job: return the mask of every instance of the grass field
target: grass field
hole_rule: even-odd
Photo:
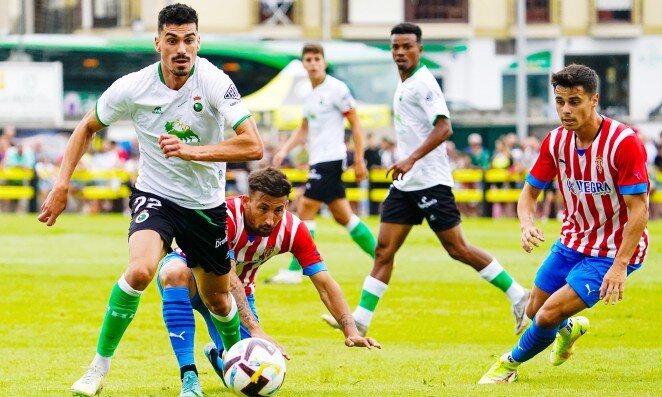
[[[613,306],[598,305],[587,313],[593,328],[580,340],[577,355],[562,367],[551,367],[546,351],[521,367],[519,383],[508,385],[478,386],[476,382],[494,361],[489,355],[505,353],[516,341],[509,304],[500,291],[481,280],[473,270],[450,259],[426,226],[415,228],[397,257],[397,265],[390,287],[379,306],[370,333],[384,345],[382,352],[345,348],[340,332],[329,329],[319,318],[325,310],[310,282],[295,286],[267,286],[262,281],[290,260],[285,254],[269,262],[258,275],[257,306],[263,326],[293,355],[280,396],[417,396],[511,395],[646,396],[662,394],[662,322],[657,305],[662,293],[662,222],[649,224],[652,241],[646,266],[628,279],[624,303]],[[92,358],[109,291],[125,267],[127,255],[126,232],[129,219],[121,216],[63,216],[50,230],[36,221],[36,216],[17,216],[0,214],[0,297],[0,396],[64,396]],[[105,383],[104,396],[178,396],[180,384],[177,365],[163,324],[158,293],[152,283],[143,298],[137,315],[124,337]],[[464,220],[464,231],[469,240],[493,253],[523,285],[530,286],[537,267],[558,233],[559,223],[542,224],[548,239],[544,246],[528,256],[519,247],[519,228],[514,220]],[[363,279],[371,267],[369,259],[352,244],[344,230],[329,220],[319,220],[317,243],[333,275],[341,285],[352,308],[356,305]],[[208,396],[230,396],[205,359],[201,349],[208,340],[202,319],[197,317],[196,353],[203,388]],[[377,230],[377,218],[369,219],[370,227]]]

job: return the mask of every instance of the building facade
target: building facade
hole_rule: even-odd
[[[515,60],[516,0],[188,0],[189,4],[199,11],[203,41],[205,34],[232,35],[262,39],[319,40],[323,38],[360,41],[387,49],[389,29],[403,20],[418,23],[423,29],[426,54],[442,66],[438,77],[447,96],[452,102],[482,111],[513,113],[515,105],[515,74],[518,66]],[[525,28],[528,78],[529,115],[532,119],[551,120],[554,116],[549,74],[571,62],[585,63],[594,68],[601,77],[601,109],[609,115],[636,122],[648,120],[651,112],[662,103],[662,80],[658,77],[662,66],[662,0],[525,0],[527,8]],[[158,0],[0,0],[0,9],[8,11],[0,14],[0,35],[11,33],[78,33],[122,36],[155,31],[157,10],[174,1]]]

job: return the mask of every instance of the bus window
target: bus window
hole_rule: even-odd
[[[279,69],[260,63],[249,60],[227,56],[215,55],[201,53],[200,56],[207,59],[213,64],[222,70],[233,80],[242,96],[246,96],[256,91],[261,88],[274,78],[280,71]]]

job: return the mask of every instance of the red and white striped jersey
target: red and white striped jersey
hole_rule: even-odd
[[[589,256],[615,257],[623,238],[623,230],[628,219],[627,210],[623,195],[649,193],[649,185],[645,150],[635,133],[630,127],[615,120],[604,117],[598,134],[593,143],[582,153],[576,149],[576,140],[574,132],[560,127],[550,132],[543,141],[540,153],[527,178],[527,182],[534,187],[542,189],[557,176],[559,188],[564,200],[565,208],[560,240],[565,246]],[[649,241],[648,230],[644,231],[629,263],[636,264],[644,261]]]
[[[252,294],[255,289],[255,276],[260,266],[270,258],[281,253],[290,252],[296,257],[305,272],[306,267],[322,262],[323,260],[317,249],[310,233],[306,226],[299,218],[288,211],[284,213],[283,217],[268,237],[247,235],[244,225],[244,209],[242,196],[226,198],[228,216],[227,220],[228,238],[229,249],[234,253],[234,259],[236,263],[238,277],[243,282],[246,294]]]

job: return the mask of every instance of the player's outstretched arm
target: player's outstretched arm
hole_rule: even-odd
[[[291,135],[281,148],[276,152],[272,160],[272,166],[279,167],[292,149],[297,146],[305,143],[308,133],[308,121],[304,117],[301,124]]]
[[[356,109],[352,109],[345,114],[351,128],[355,151],[354,154],[354,163],[355,179],[356,183],[359,183],[367,177],[367,168],[364,159],[364,149],[365,151],[364,142],[363,131]]]
[[[349,347],[365,347],[369,349],[373,347],[381,349],[381,345],[377,341],[372,338],[366,337],[361,337],[357,329],[348,305],[339,286],[327,271],[321,271],[311,276],[311,280],[317,289],[321,299],[329,311],[337,321],[345,337],[345,344]]]
[[[259,160],[263,157],[264,147],[256,125],[252,117],[249,117],[240,123],[235,130],[237,136],[215,144],[196,146],[188,145],[176,136],[168,134],[162,134],[159,138],[159,144],[166,158],[173,157],[178,157],[185,160],[205,161],[214,162],[234,162]]]
[[[533,246],[538,247],[540,242],[545,240],[542,230],[536,227],[534,222],[537,202],[537,199],[541,191],[540,189],[534,187],[526,182],[518,200],[517,211],[522,233],[521,238],[522,247],[525,251],[530,253],[533,249]]]
[[[243,284],[236,274],[236,266],[234,261],[232,261],[231,270],[229,274],[230,280],[230,291],[235,299],[241,323],[247,328],[251,335],[251,336],[268,340],[278,348],[285,358],[289,360],[291,358],[284,348],[263,330],[251,310],[245,294],[245,290]]]
[[[37,219],[48,226],[52,226],[58,217],[66,207],[70,180],[76,166],[87,149],[96,132],[106,127],[99,122],[96,116],[95,108],[91,108],[88,112],[78,124],[74,130],[67,144],[57,179],[52,190],[48,195],[41,207],[41,212]]]
[[[396,163],[387,170],[387,177],[391,171],[393,180],[399,179],[405,174],[410,171],[416,161],[423,157],[451,137],[453,133],[451,123],[449,119],[445,117],[438,117],[432,130],[428,136],[419,147],[406,158]]]
[[[600,290],[600,297],[606,304],[610,302],[614,304],[623,299],[625,283],[627,275],[627,267],[633,254],[635,249],[639,242],[646,226],[648,218],[648,197],[646,193],[632,195],[623,195],[628,211],[628,219],[623,231],[623,239],[614,259],[613,264],[605,275]]]

